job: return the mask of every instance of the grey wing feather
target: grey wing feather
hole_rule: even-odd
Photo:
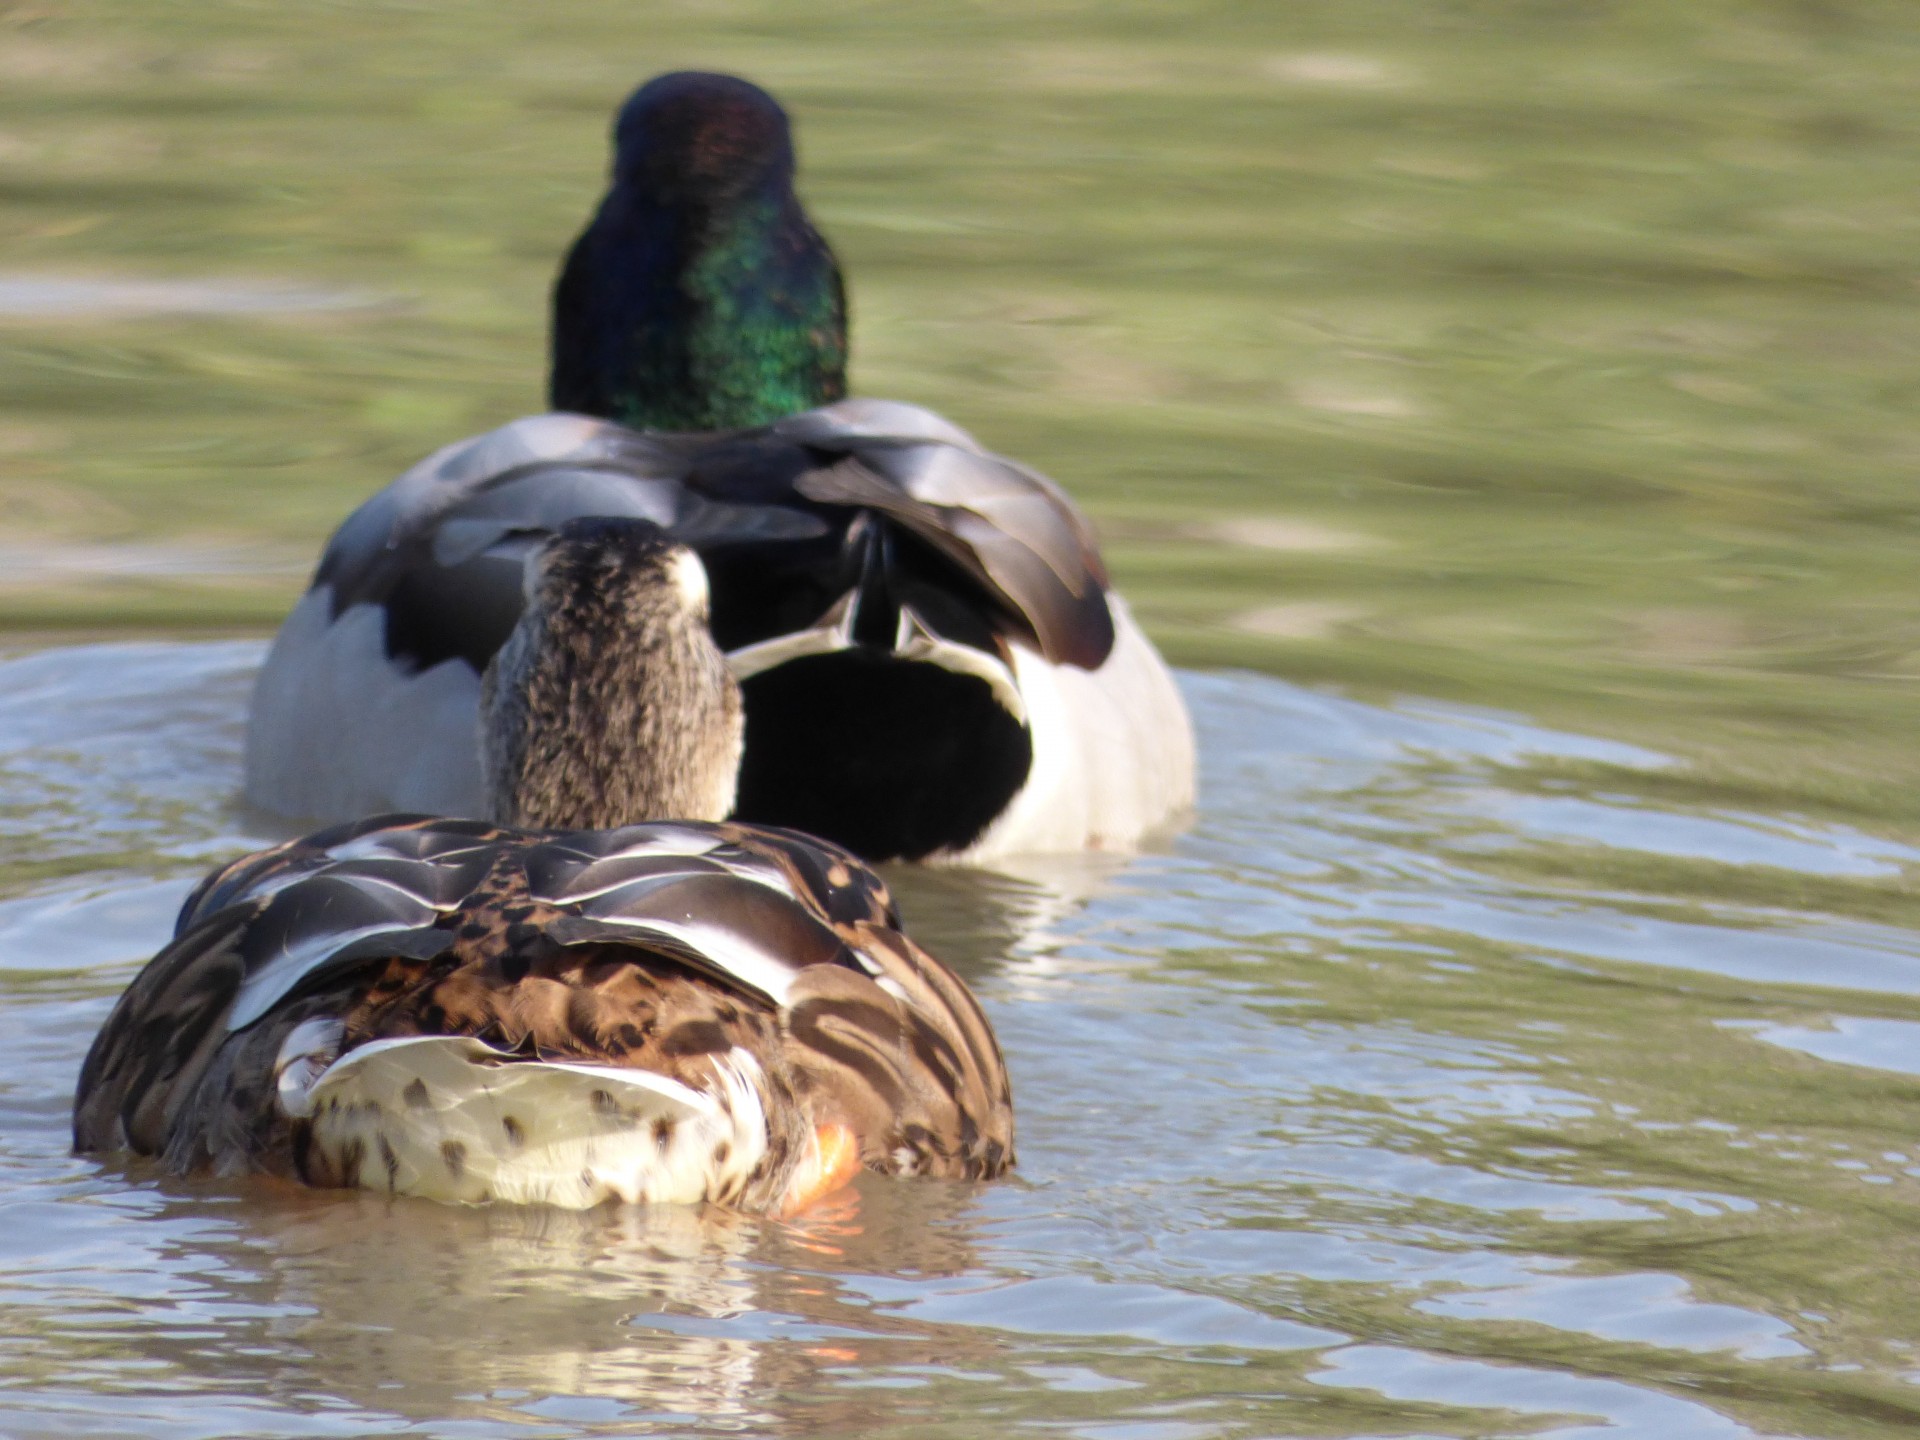
[[[335,615],[360,602],[389,606],[388,648],[428,664],[457,655],[481,669],[520,612],[520,579],[530,540],[582,515],[624,515],[653,520],[695,548],[818,541],[834,533],[825,515],[848,508],[876,511],[923,540],[974,579],[997,608],[1030,631],[1046,659],[1092,669],[1102,664],[1114,644],[1106,577],[1090,527],[1062,491],[1044,476],[981,450],[971,437],[930,412],[896,402],[853,401],[788,418],[760,431],[718,436],[644,434],[572,414],[529,417],[431,455],[361,507],[335,532],[314,579],[330,587]]]
[[[863,459],[913,498],[931,505],[973,512],[1027,547],[1047,563],[1061,583],[1079,592],[1091,582],[1103,586],[1107,581],[1091,529],[1063,491],[1047,477],[1002,457],[971,452],[946,445],[876,446],[862,453]]]
[[[785,418],[769,427],[772,435],[816,448],[832,448],[858,440],[935,441],[978,452],[981,448],[971,435],[936,413],[910,403],[865,397],[856,397]]]
[[[855,964],[842,939],[789,893],[765,883],[744,883],[741,876],[702,857],[662,856],[657,859],[629,858],[617,879],[610,864],[588,867],[579,874],[579,888],[552,896],[573,913],[550,923],[546,934],[560,944],[620,943],[668,954],[729,988],[774,1005],[785,1004],[795,977],[810,966]]]
[[[795,976],[812,965],[855,964],[843,941],[797,894],[793,875],[737,842],[755,833],[741,828],[653,822],[596,834],[572,834],[532,848],[523,859],[531,895],[572,912],[548,925],[547,936],[560,944],[621,943],[668,954],[730,988],[776,1005],[784,1004]]]
[[[524,865],[529,892],[534,898],[555,904],[576,905],[643,876],[715,868],[697,863],[723,844],[707,827],[650,821],[611,831],[573,833],[536,846],[525,854]]]
[[[543,466],[519,472],[513,479],[488,484],[447,507],[432,528],[430,552],[435,563],[452,567],[474,557],[511,533],[551,531],[577,516],[596,515],[645,519],[667,528],[674,523],[678,488],[670,481],[605,470],[588,470],[565,466]]]
[[[186,899],[176,926],[176,936],[223,907],[252,898],[263,899],[294,882],[343,860],[371,861],[369,873],[378,876],[381,862],[436,862],[434,871],[397,871],[392,878],[401,884],[426,885],[438,905],[450,903],[477,879],[491,853],[487,846],[504,832],[484,822],[389,814],[349,822],[237,859],[209,874]]]
[[[183,910],[180,933],[230,911],[244,910],[249,918],[238,948],[243,972],[225,1011],[225,1031],[252,1025],[300,987],[364,961],[386,956],[433,957],[451,945],[452,934],[435,927],[441,915],[459,906],[491,868],[499,831],[481,823],[388,816],[331,829],[233,862],[205,880]]]
[[[386,606],[388,651],[427,666],[457,656],[480,670],[510,632],[521,610],[524,561],[541,536],[580,516],[623,516],[652,520],[689,545],[817,539],[829,530],[819,517],[781,504],[741,504],[698,494],[683,482],[688,467],[712,438],[640,434],[606,422],[565,415],[529,417],[432,455],[362,505],[331,537],[313,581],[328,588],[335,617],[358,603]]]
[[[667,479],[677,467],[666,447],[609,422],[569,415],[532,416],[433,453],[365,503],[335,533],[322,556],[315,581],[334,587],[336,612],[358,601],[384,601],[406,569],[428,561],[450,566],[475,556],[513,529],[538,529],[582,513],[631,513],[653,519],[660,498],[633,480]],[[435,555],[442,527],[465,519],[473,523],[456,526],[441,555]],[[554,496],[548,499],[545,478],[552,477]]]
[[[838,462],[806,474],[796,484],[802,495],[819,502],[868,508],[890,517],[961,565],[1031,627],[1045,659],[1093,670],[1103,663],[1113,646],[1114,628],[1106,597],[1106,574],[1085,521],[1055,487],[998,458],[943,445],[869,443]]]
[[[243,951],[247,973],[225,1022],[229,1030],[245,1029],[302,986],[376,954],[437,954],[453,941],[451,934],[431,928],[441,912],[427,897],[378,878],[353,875],[349,861],[275,891],[249,929]]]
[[[870,507],[900,523],[964,568],[1031,629],[1046,659],[1094,670],[1104,663],[1114,644],[1114,625],[1105,597],[1109,583],[1091,527],[1059,485],[1034,470],[982,450],[973,437],[933,412],[902,402],[856,398],[784,419],[768,428],[767,435],[805,446],[828,463],[798,478],[794,488],[817,503]]]

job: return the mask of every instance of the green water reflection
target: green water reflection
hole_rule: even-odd
[[[291,283],[332,293],[324,308],[234,316],[17,314],[0,324],[0,511],[10,552],[0,622],[15,630],[262,629],[283,612],[318,541],[349,503],[440,442],[538,407],[550,269],[597,195],[609,108],[639,76],[677,64],[735,67],[777,88],[800,119],[806,195],[850,267],[859,389],[929,402],[1068,483],[1102,522],[1117,572],[1176,659],[1501,704],[1682,749],[1722,783],[1903,822],[1920,812],[1907,720],[1920,628],[1910,563],[1919,447],[1920,15],[1895,3],[1434,3],[881,5],[334,5],[311,17],[248,6],[81,3],[0,10],[0,236],[12,275]],[[54,547],[182,545],[167,558]]]
[[[379,1217],[359,1200],[249,1211],[222,1192],[130,1191],[62,1156],[72,1063],[124,971],[7,975],[0,1033],[33,1082],[0,1096],[32,1184],[101,1205],[160,1215],[152,1271],[197,1275],[259,1328],[134,1350],[299,1410],[328,1379],[379,1425],[391,1366],[431,1367],[449,1334],[489,1363],[433,1381],[404,1413],[522,1416],[527,1392],[636,1388],[729,1425],[888,1431],[839,1381],[916,1386],[899,1429],[973,1435],[991,1410],[1112,1440],[1195,1434],[1520,1433],[1605,1405],[1412,1365],[1414,1353],[1628,1381],[1692,1409],[1650,1416],[1639,1433],[1684,1435],[1707,1412],[1798,1434],[1897,1435],[1914,1422],[1918,1035],[1920,751],[1911,741],[1920,661],[1920,8],[1865,0],[1301,0],[1280,4],[485,3],[0,3],[0,646],[11,652],[98,636],[265,635],[299,591],[319,541],[350,505],[436,445],[540,406],[550,271],[599,192],[609,111],[639,77],[681,64],[736,69],[773,87],[797,114],[806,197],[850,272],[857,389],[927,403],[1066,483],[1096,517],[1123,588],[1177,663],[1250,668],[1368,700],[1437,696],[1635,745],[1480,751],[1466,710],[1358,780],[1333,763],[1342,702],[1289,689],[1286,729],[1224,679],[1198,681],[1214,803],[1175,863],[1051,876],[1053,911],[1008,878],[903,876],[910,918],[981,985],[1018,1065],[1028,1186],[992,1191],[937,1265],[918,1247],[951,1218],[927,1195],[868,1200],[869,1239],[829,1252],[776,1236],[513,1235],[511,1217]],[[76,661],[85,746],[48,718],[0,787],[0,900],[14,947],[68,924],[64,885],[176,883],[241,840],[227,804],[248,654],[123,693]],[[1082,1268],[1117,1286],[1166,1276],[1258,1320],[1356,1337],[1338,1356],[1251,1340],[1232,1356],[1102,1337],[983,1343],[962,1296],[878,1288],[877,1272],[975,1265],[973,1246],[1002,1271]],[[0,1387],[41,1418],[123,1384],[87,1293],[22,1319]],[[631,1316],[620,1277],[659,1269],[684,1321],[670,1344]],[[168,890],[77,962],[129,961],[177,896]],[[526,1320],[455,1303],[528,1295],[550,1346],[517,1353]],[[117,718],[146,704],[178,730],[149,757]],[[1155,1118],[1103,1131],[1102,1093],[1131,1084]],[[558,1274],[604,1262],[605,1287],[546,1294]],[[1026,1298],[1008,1313],[1061,1317],[1094,1302]],[[678,1367],[707,1367],[704,1409],[676,1393]],[[265,1423],[236,1409],[196,1421],[207,1435]],[[820,1333],[760,1334],[754,1307]]]

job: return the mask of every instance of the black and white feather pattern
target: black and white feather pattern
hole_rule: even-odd
[[[848,401],[745,433],[688,436],[638,433],[608,422],[561,414],[532,417],[438,452],[360,507],[328,543],[311,588],[278,636],[258,683],[248,737],[248,796],[276,813],[332,820],[397,807],[479,816],[484,806],[475,731],[480,675],[519,617],[526,555],[562,522],[585,514],[651,519],[700,554],[711,576],[713,633],[744,684],[749,728],[738,815],[827,834],[870,856],[964,856],[1130,844],[1191,801],[1193,747],[1185,711],[1163,663],[1110,588],[1087,522],[1051,480],[982,449],[935,414],[893,402]]]
[[[1012,1162],[1011,1106],[1004,1066],[982,1011],[957,978],[905,938],[883,882],[847,852],[784,831],[728,824],[648,823],[607,832],[529,834],[470,821],[386,817],[337,828],[232,862],[206,879],[183,907],[174,940],[134,981],[93,1043],[74,1103],[76,1148],[160,1155],[177,1171],[275,1172],[317,1184],[366,1185],[460,1200],[511,1199],[578,1205],[609,1199],[709,1200],[773,1211],[793,1192],[818,1124],[848,1126],[869,1169],[969,1177],[994,1176]]]

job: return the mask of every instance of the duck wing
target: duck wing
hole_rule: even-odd
[[[454,937],[434,924],[475,882],[490,827],[452,822],[451,833],[426,820],[389,817],[340,827],[248,857],[215,871],[186,901],[172,942],[135,978],[96,1037],[81,1071],[75,1111],[75,1148],[85,1151],[130,1147],[145,1154],[165,1150],[171,1130],[227,1038],[295,998],[333,980],[348,979],[397,955],[429,960],[446,949]]]
[[[314,588],[326,587],[334,620],[360,604],[383,609],[387,654],[422,671],[453,657],[481,671],[512,629],[522,607],[523,561],[542,539],[570,519],[583,516],[625,516],[650,520],[683,537],[717,533],[787,539],[821,533],[823,526],[775,507],[709,506],[679,483],[691,448],[686,441],[642,435],[611,423],[572,415],[542,415],[517,421],[429,456],[359,508],[331,537],[315,573]]]
[[[82,1072],[75,1108],[75,1149],[163,1154],[176,1169],[271,1170],[323,1183],[364,1184],[378,1153],[388,1185],[459,1200],[490,1196],[591,1204],[608,1195],[779,1201],[812,1143],[790,1077],[807,1074],[872,1166],[916,1173],[993,1175],[1011,1161],[1011,1122],[1000,1056],[970,995],[900,933],[883,883],[848,853],[786,832],[663,821],[597,833],[537,835],[463,821],[392,816],[341,826],[239,860],[210,875],[184,907],[175,939],[135,979],[96,1038]],[[641,1124],[690,1127],[666,1172],[620,1135]],[[625,1170],[557,1163],[553,1155],[590,1157],[617,1139]],[[726,1190],[701,1191],[719,1173]]]
[[[786,1042],[776,1067],[803,1073],[830,1116],[858,1137],[862,1164],[887,1173],[990,1179],[1014,1163],[1010,1085],[998,1043],[978,1002],[956,976],[905,936],[884,881],[848,850],[776,827],[655,823],[557,839],[528,854],[529,894],[571,912],[547,926],[547,936],[563,945],[622,944],[679,961],[739,997],[774,1007]],[[677,1037],[667,1028],[658,1045],[666,1053],[721,1041]],[[687,1029],[714,1029],[704,1016]]]
[[[964,572],[1031,640],[1044,659],[1091,670],[1103,664],[1114,643],[1114,628],[1106,597],[1109,581],[1089,524],[1054,481],[1016,462],[984,451],[928,413],[892,402],[854,401],[785,419],[772,428],[780,438],[804,445],[822,462],[795,478],[795,489],[811,501],[884,515]]]
[[[561,414],[530,417],[435,453],[363,505],[333,536],[315,573],[315,587],[327,586],[334,618],[362,603],[384,608],[387,653],[422,670],[454,656],[481,670],[518,619],[524,558],[543,536],[578,515],[624,515],[652,520],[704,555],[714,575],[715,631],[724,648],[733,649],[808,626],[863,580],[872,588],[877,524],[899,538],[883,552],[888,594],[942,591],[945,602],[921,603],[929,621],[969,607],[1035,646],[1047,659],[1094,669],[1113,647],[1105,574],[1087,524],[1058,487],[1030,470],[982,451],[962,432],[917,407],[881,402],[844,402],[760,429],[721,435],[642,434],[605,421]]]

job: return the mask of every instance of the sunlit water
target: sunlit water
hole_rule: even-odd
[[[151,0],[0,1],[0,1109],[0,1435],[1009,1434],[1160,1440],[1232,1436],[1908,1436],[1920,1413],[1920,749],[1913,740],[1920,667],[1920,8],[1887,0],[1288,0],[976,0],[729,0],[157,5]],[[540,405],[546,286],[604,182],[607,117],[639,78],[677,65],[736,69],[773,87],[798,118],[802,194],[848,268],[856,390],[926,403],[1064,483],[1090,512],[1121,587],[1186,679],[1202,727],[1206,795],[1195,825],[1161,854],[896,879],[914,929],[979,985],[1011,1053],[1020,1116],[1020,1178],[986,1189],[878,1184],[796,1229],[666,1215],[492,1213],[171,1182],[68,1158],[65,1113],[86,1040],[199,871],[265,837],[232,800],[248,673],[342,514],[428,450]]]
[[[1186,675],[1207,759],[1200,817],[1164,854],[1056,863],[1021,875],[898,871],[908,923],[977,985],[1007,1048],[1019,1106],[1019,1178],[985,1187],[872,1180],[793,1227],[667,1210],[576,1215],[182,1181],[69,1156],[67,1118],[75,1072],[91,1034],[204,865],[267,836],[234,807],[239,738],[257,642],[91,646],[20,653],[0,664],[0,1301],[0,1434],[33,1435],[1063,1434],[1117,1440],[1253,1435],[1895,1435],[1920,1419],[1920,1319],[1912,1298],[1920,1173],[1920,934],[1807,909],[1539,882],[1515,857],[1577,846],[1597,871],[1638,854],[1791,882],[1868,880],[1920,857],[1890,841],[1789,817],[1629,799],[1626,786],[1671,764],[1660,755],[1487,712],[1412,703],[1383,708],[1249,674]],[[1620,785],[1554,779],[1574,761]]]

